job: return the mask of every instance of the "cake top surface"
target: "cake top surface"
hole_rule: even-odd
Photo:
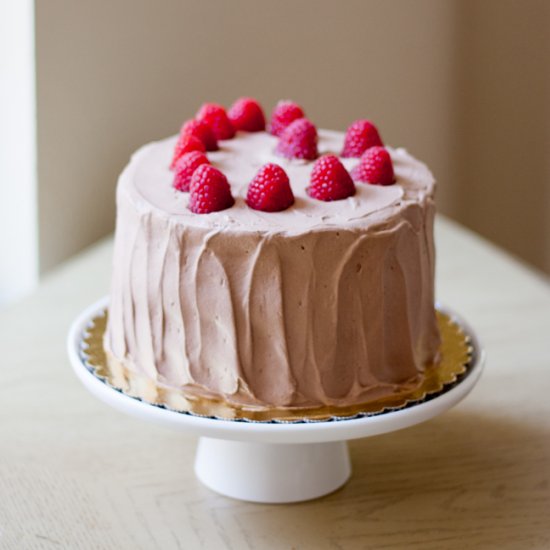
[[[382,222],[405,202],[421,200],[424,196],[433,194],[434,180],[429,169],[402,149],[388,148],[394,168],[396,184],[387,186],[375,185],[356,182],[356,194],[343,200],[324,202],[310,197],[307,192],[313,165],[312,161],[282,158],[275,153],[278,138],[266,132],[238,132],[233,139],[219,141],[219,151],[208,152],[208,159],[212,165],[222,171],[228,179],[235,202],[231,208],[207,214],[195,214],[188,209],[189,194],[177,190],[172,186],[173,174],[169,167],[177,136],[146,145],[137,151],[121,176],[120,187],[131,194],[138,205],[145,210],[153,208],[166,214],[172,221],[197,227],[214,228],[225,228],[243,231],[265,231],[294,233],[337,226],[352,229]],[[267,163],[276,163],[287,172],[296,203],[282,212],[265,212],[252,209],[245,202],[248,185],[260,168]],[[328,154],[339,155],[344,142],[344,134],[336,131],[318,130],[318,155]],[[338,157],[349,172],[358,164],[359,159]]]

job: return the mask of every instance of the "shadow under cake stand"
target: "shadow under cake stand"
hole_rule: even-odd
[[[73,369],[86,388],[99,399],[118,410],[141,419],[200,436],[195,461],[195,472],[201,482],[218,493],[241,500],[268,503],[287,503],[313,499],[335,491],[350,479],[351,469],[347,441],[386,433],[409,427],[433,418],[455,405],[469,393],[477,382],[482,371],[485,355],[473,330],[466,322],[448,309],[439,307],[459,325],[469,338],[472,354],[467,372],[455,383],[443,389],[438,395],[396,410],[391,410],[374,415],[316,421],[286,422],[258,422],[207,417],[171,410],[128,395],[108,384],[89,369],[81,352],[85,333],[90,324],[108,305],[108,297],[88,307],[73,323],[68,334],[68,352]]]

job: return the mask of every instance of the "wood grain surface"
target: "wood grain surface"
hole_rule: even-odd
[[[72,373],[64,346],[69,324],[82,309],[108,292],[112,243],[106,240],[66,264],[43,282],[37,292],[24,301],[0,313],[0,548],[5,549],[304,549],[549,549],[550,541],[550,284],[544,279],[489,244],[442,218],[437,223],[438,265],[438,298],[470,321],[488,351],[487,368],[475,390],[456,408],[429,422],[402,431],[350,443],[354,476],[342,490],[315,501],[290,505],[260,505],[234,501],[211,492],[194,478],[193,467],[196,438],[144,423],[116,412],[89,395]]]

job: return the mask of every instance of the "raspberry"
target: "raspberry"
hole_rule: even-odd
[[[202,141],[207,151],[217,151],[218,147],[217,140],[212,129],[208,124],[194,119],[184,122],[180,131],[180,136],[187,135],[191,135]]]
[[[235,135],[235,129],[229,119],[223,106],[215,103],[204,103],[199,110],[196,116],[197,120],[204,122],[209,125],[212,129],[217,140],[232,139]]]
[[[376,126],[367,120],[357,120],[348,127],[345,136],[344,146],[341,157],[359,157],[369,148],[375,146],[382,146],[383,144],[378,132]]]
[[[281,136],[276,148],[276,153],[283,157],[300,159],[313,160],[318,157],[317,146],[317,131],[315,125],[306,118],[301,118],[292,122],[284,131]]]
[[[356,190],[352,178],[338,158],[333,155],[325,155],[318,159],[315,163],[311,172],[310,185],[307,189],[308,194],[313,198],[324,201],[331,201],[344,199],[354,195]]]
[[[295,120],[306,117],[303,110],[298,104],[288,100],[280,100],[277,104],[272,114],[270,124],[270,133],[276,136],[280,136],[288,125],[292,123]]]
[[[265,117],[262,109],[260,105],[255,99],[247,97],[242,97],[235,102],[228,111],[228,117],[236,130],[251,132],[265,131]]]
[[[177,162],[181,157],[185,153],[193,151],[199,151],[204,153],[206,150],[203,142],[194,136],[190,134],[184,134],[180,136],[175,147],[171,164],[169,169],[173,170]]]
[[[174,170],[175,171],[173,183],[174,188],[182,192],[189,191],[191,178],[198,167],[204,164],[210,164],[205,154],[199,151],[192,151],[187,153],[184,153],[176,163]]]
[[[294,202],[294,196],[290,186],[289,179],[285,171],[279,166],[273,163],[269,163],[262,166],[249,185],[246,200],[248,206],[254,209],[269,212],[275,212],[284,210],[290,207]]]
[[[216,168],[210,165],[202,165],[194,172],[190,185],[190,193],[189,208],[193,213],[201,214],[224,210],[232,206],[235,202],[231,192],[229,184],[224,174]]]
[[[352,177],[356,180],[373,184],[384,185],[392,185],[395,181],[392,160],[387,150],[381,146],[376,146],[368,149],[362,156],[359,165],[352,170]]]

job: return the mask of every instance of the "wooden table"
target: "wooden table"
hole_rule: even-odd
[[[550,284],[545,280],[478,237],[440,217],[437,227],[438,255],[438,298],[467,318],[476,329],[489,354],[486,371],[471,395],[454,409],[436,419],[406,430],[350,443],[354,474],[346,487],[320,500],[291,505],[260,505],[234,501],[211,492],[194,479],[193,466],[196,438],[144,423],[114,411],[88,394],[72,373],[65,351],[65,337],[71,321],[84,307],[108,292],[112,243],[108,239],[71,260],[46,279],[30,298],[0,313],[0,548],[139,549],[356,549],[550,548]]]

